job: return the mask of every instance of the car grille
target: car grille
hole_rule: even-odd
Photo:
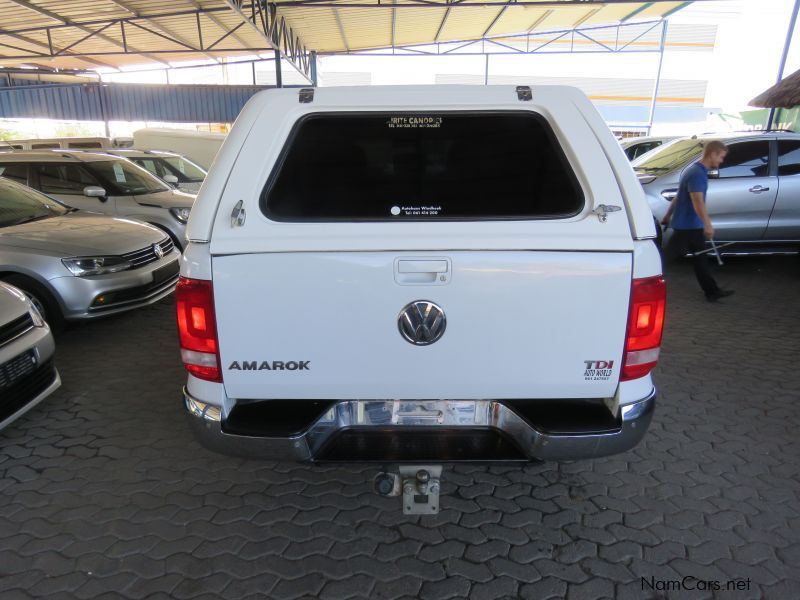
[[[37,367],[33,361],[31,352],[27,352],[7,362],[0,366],[0,377],[7,376],[11,373],[15,373],[15,379],[7,385],[0,378],[0,421],[4,420],[21,409],[29,402],[38,396],[54,382],[56,374],[52,360]]]
[[[150,245],[144,248],[121,255],[125,259],[131,262],[133,266],[132,268],[136,269],[156,261],[160,259],[155,250],[155,245],[159,246],[164,255],[171,253],[174,248],[174,244],[168,236],[156,244]]]
[[[0,346],[7,344],[21,335],[33,327],[33,322],[29,313],[26,314],[4,325],[0,326]]]
[[[23,377],[36,369],[36,360],[33,352],[28,351],[0,365],[0,390],[4,390]]]

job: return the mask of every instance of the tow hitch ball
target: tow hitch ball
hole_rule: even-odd
[[[375,492],[380,495],[390,497],[402,496],[403,513],[412,515],[423,514],[437,514],[439,510],[440,479],[442,466],[409,466],[399,466],[399,473],[382,472],[377,474],[373,483]]]

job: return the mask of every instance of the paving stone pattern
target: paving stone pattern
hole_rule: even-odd
[[[206,451],[193,440],[185,424],[179,394],[183,379],[170,300],[133,313],[71,328],[58,341],[57,363],[65,382],[62,389],[0,435],[0,597],[127,598],[462,598],[735,598],[800,599],[800,259],[779,257],[730,259],[719,275],[724,284],[737,288],[737,295],[716,306],[703,302],[687,263],[669,272],[668,328],[657,378],[661,390],[657,414],[643,445],[623,455],[595,460],[515,466],[453,466],[445,468],[441,514],[431,518],[402,516],[399,500],[379,498],[370,491],[375,467],[321,467],[229,458]],[[749,592],[667,592],[642,589],[642,578],[676,581],[686,576],[724,582],[737,576],[751,579]]]

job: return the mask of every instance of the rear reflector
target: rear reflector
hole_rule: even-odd
[[[187,371],[196,377],[209,381],[222,382],[219,357],[213,296],[212,281],[191,279],[180,277],[176,289],[176,305],[182,360]]]
[[[621,380],[623,381],[637,379],[648,374],[657,364],[664,323],[666,299],[666,286],[662,276],[633,280],[627,333]]]

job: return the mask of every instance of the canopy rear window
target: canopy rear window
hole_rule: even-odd
[[[296,125],[262,194],[262,209],[268,218],[278,221],[359,221],[565,218],[581,212],[585,197],[563,152],[548,123],[542,116],[531,112],[463,113],[418,113],[320,114],[307,116]]]

